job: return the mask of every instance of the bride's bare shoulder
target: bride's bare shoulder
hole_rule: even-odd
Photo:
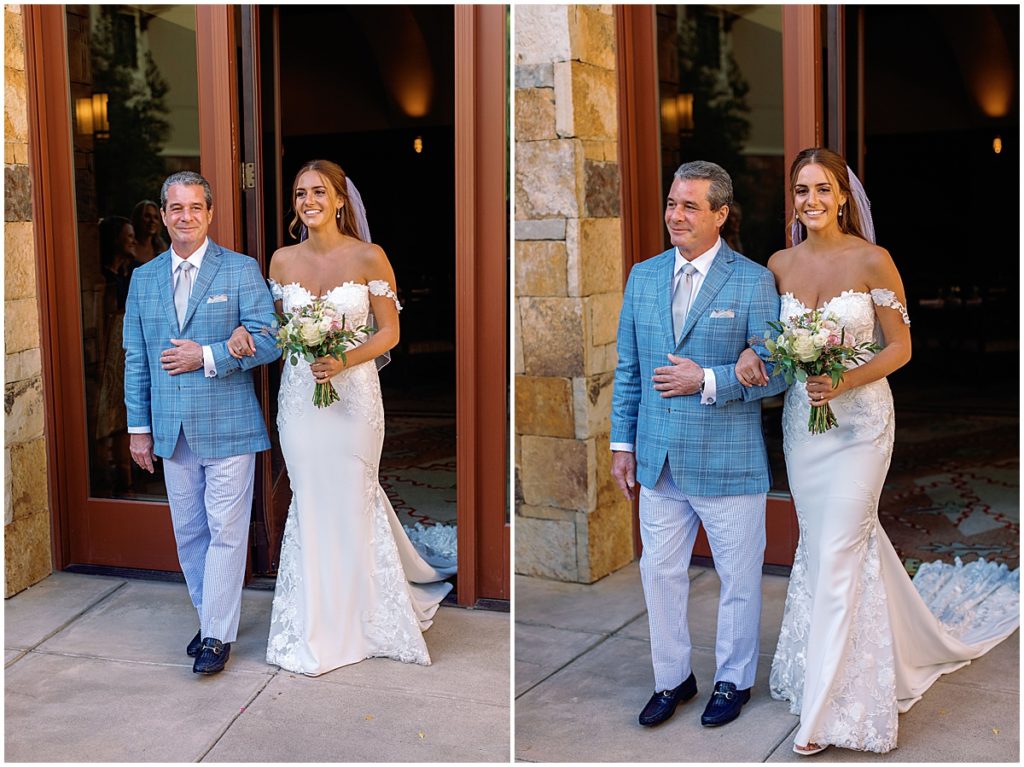
[[[767,268],[778,278],[792,269],[797,256],[796,252],[800,246],[796,246],[777,251],[770,257],[767,263]]]
[[[296,245],[285,246],[276,250],[272,255],[269,267],[269,276],[277,282],[283,284],[289,280],[288,276],[301,248],[301,243]]]

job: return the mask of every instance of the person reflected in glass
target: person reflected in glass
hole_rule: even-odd
[[[292,200],[295,212],[291,233],[304,226],[309,238],[275,251],[269,267],[271,288],[278,312],[294,313],[317,301],[330,305],[350,330],[371,325],[370,312],[376,317],[377,330],[361,337],[342,360],[330,356],[284,364],[279,393],[278,430],[293,494],[284,530],[266,660],[287,670],[313,676],[375,656],[428,666],[431,661],[422,633],[431,625],[440,602],[452,588],[444,579],[455,572],[455,561],[433,556],[430,563],[417,551],[395,513],[378,477],[385,423],[377,363],[399,342],[399,306],[393,269],[383,249],[371,243],[360,196],[341,168],[331,161],[312,160],[301,167],[293,181]],[[238,328],[228,346],[239,358],[251,352],[252,340],[245,328]],[[314,405],[314,386],[329,383],[340,399],[322,408]]]
[[[827,149],[813,148],[799,152],[789,172],[794,216],[791,230],[793,247],[775,253],[768,262],[781,296],[781,322],[819,310],[843,329],[843,345],[874,343],[882,348],[850,363],[837,385],[827,374],[795,381],[786,393],[783,415],[784,447],[788,477],[799,524],[799,537],[770,678],[771,696],[789,702],[791,712],[801,717],[792,749],[801,756],[817,753],[830,746],[885,754],[897,746],[898,714],[909,710],[940,675],[957,670],[1007,637],[1019,626],[1019,571],[983,561],[923,564],[912,582],[878,519],[878,504],[892,456],[895,427],[893,400],[886,377],[907,363],[911,356],[910,320],[900,273],[888,251],[876,245],[870,207],[862,186],[841,156]],[[765,365],[754,351],[748,348],[735,366],[736,377],[747,387],[768,383]],[[830,405],[839,424],[818,434],[809,430],[810,409]]]
[[[169,248],[162,235],[162,224],[158,204],[151,200],[142,200],[135,205],[130,219],[137,237],[136,258],[139,264],[147,263]]]
[[[101,220],[99,227],[101,274],[103,278],[102,309],[102,326],[100,336],[100,385],[97,398],[96,437],[101,462],[105,465],[104,482],[109,492],[118,493],[130,490],[132,486],[132,468],[124,394],[124,350],[122,346],[122,337],[126,300],[132,273],[139,264],[136,258],[137,244],[132,223],[124,216],[110,216]]]

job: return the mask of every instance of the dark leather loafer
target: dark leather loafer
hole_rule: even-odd
[[[678,704],[692,699],[697,693],[696,681],[692,672],[689,677],[676,688],[655,693],[640,714],[638,720],[641,725],[649,727],[657,725],[666,721],[672,716]]]
[[[198,656],[202,647],[201,629],[189,643],[186,650],[188,656],[193,658]]]
[[[715,688],[711,698],[701,718],[702,726],[720,726],[732,721],[738,717],[742,707],[750,698],[750,689],[742,690],[737,690],[735,684],[728,682],[720,681],[715,684]]]
[[[223,670],[230,654],[230,644],[225,644],[214,638],[207,637],[203,640],[201,650],[194,663],[193,672],[201,674],[214,674]]]

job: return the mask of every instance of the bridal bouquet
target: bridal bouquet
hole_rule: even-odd
[[[786,322],[768,322],[769,326],[778,334],[774,339],[766,335],[765,344],[770,354],[769,360],[776,363],[773,375],[782,374],[789,385],[795,380],[805,382],[808,376],[827,375],[831,377],[833,387],[837,387],[843,378],[847,362],[861,362],[864,354],[881,349],[876,343],[847,344],[845,331],[834,314],[826,314],[820,310],[812,310],[802,315],[790,317]],[[810,408],[808,427],[810,434],[820,434],[836,426],[838,422],[828,403],[822,406]]]
[[[346,323],[345,316],[339,314],[331,304],[322,300],[316,300],[291,313],[285,313],[278,316],[280,324],[276,336],[276,345],[282,349],[282,358],[289,360],[292,365],[296,365],[300,357],[311,363],[317,358],[329,356],[346,361],[345,350],[353,347],[360,336],[370,333],[371,329],[365,326],[351,329],[345,327]],[[336,391],[329,382],[315,384],[313,403],[318,408],[326,407],[339,399]]]

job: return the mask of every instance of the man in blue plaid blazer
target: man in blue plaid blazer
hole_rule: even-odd
[[[684,164],[677,171],[667,199],[665,220],[674,248],[633,267],[625,289],[617,338],[618,356],[613,395],[611,444],[613,477],[629,500],[640,483],[641,572],[650,625],[656,691],[638,718],[642,725],[652,726],[668,720],[678,704],[697,695],[691,664],[691,645],[687,622],[688,567],[699,524],[703,523],[721,582],[718,619],[714,692],[702,716],[702,724],[713,727],[734,720],[749,697],[756,671],[761,600],[760,587],[765,538],[765,503],[770,481],[760,413],[760,398],[782,391],[785,383],[775,376],[767,386],[743,387],[733,367],[751,337],[763,337],[769,322],[779,318],[779,298],[771,272],[730,249],[718,235],[733,202],[730,176],[717,164],[699,161]]]
[[[237,634],[253,491],[255,452],[270,449],[266,426],[254,392],[252,368],[279,357],[273,337],[259,330],[275,326],[273,299],[254,259],[217,246],[206,237],[213,214],[210,184],[199,173],[181,172],[167,178],[161,192],[161,213],[171,239],[171,248],[133,272],[124,319],[125,392],[132,459],[152,474],[154,455],[164,459],[164,473],[179,559],[201,627],[185,651],[195,659],[193,671],[210,675],[223,669]],[[238,360],[228,352],[229,337],[240,324],[252,334],[255,350]]]

